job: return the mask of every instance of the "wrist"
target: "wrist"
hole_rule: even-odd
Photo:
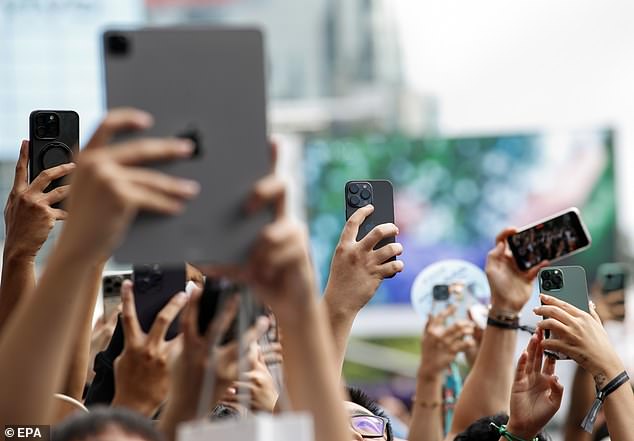
[[[610,363],[606,363],[599,367],[591,373],[595,382],[596,387],[600,390],[605,386],[613,379],[625,370],[624,366],[619,360],[615,360]]]
[[[524,305],[520,305],[514,304],[510,302],[502,300],[497,300],[493,298],[489,307],[489,315],[499,316],[514,317],[519,317],[521,311]]]
[[[520,422],[514,421],[510,418],[508,423],[506,427],[506,431],[513,436],[518,437],[524,440],[529,441],[533,440],[537,435],[540,429],[530,428]]]
[[[33,251],[25,249],[12,245],[8,242],[6,242],[3,254],[3,262],[9,263],[13,266],[18,265],[34,265],[37,252],[37,250]]]
[[[146,401],[139,401],[131,397],[126,396],[115,392],[111,406],[114,407],[123,407],[135,411],[140,414],[150,418],[153,417],[160,404],[153,404]]]
[[[348,320],[353,321],[360,309],[352,307],[349,305],[342,304],[332,290],[326,287],[323,298],[323,303],[326,308],[328,315],[339,320]]]
[[[443,370],[440,371],[431,367],[428,367],[424,365],[421,365],[418,370],[417,375],[417,380],[419,384],[430,384],[432,385],[442,383],[442,374]]]

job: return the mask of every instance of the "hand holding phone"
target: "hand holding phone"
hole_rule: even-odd
[[[525,227],[507,239],[514,258],[519,269],[527,271],[545,261],[554,262],[583,250],[591,245],[591,237],[579,214],[579,210],[573,207],[564,211]]]
[[[29,168],[29,182],[33,182],[38,177],[42,171],[72,162],[79,149],[79,116],[75,111],[55,110],[37,110],[30,114],[29,123],[30,131]],[[64,178],[57,178],[47,186],[44,192],[48,192],[65,184]]]
[[[21,145],[19,157],[15,168],[16,172],[12,189],[9,193],[4,213],[6,234],[5,241],[5,254],[21,257],[33,258],[38,252],[47,239],[56,221],[66,219],[67,215],[66,211],[56,208],[57,204],[67,196],[69,190],[68,186],[59,187],[54,191],[46,193],[46,189],[50,187],[54,181],[65,176],[75,168],[74,164],[65,164],[49,169],[47,173],[38,175],[31,183],[28,182],[29,142],[24,140]]]
[[[548,267],[544,268],[540,271],[538,276],[540,292],[556,298],[586,313],[590,313],[589,301],[585,270],[579,266],[563,266],[559,267]],[[559,359],[570,359],[566,353],[558,352],[548,352],[548,354]],[[545,338],[557,338],[557,333],[552,334],[550,329],[546,329]],[[549,318],[545,314],[544,319]]]

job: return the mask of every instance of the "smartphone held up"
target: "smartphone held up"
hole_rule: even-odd
[[[526,271],[545,261],[554,262],[579,252],[591,246],[591,238],[588,230],[582,220],[578,209],[573,207],[527,226],[508,238],[508,243],[518,267],[521,271]]]

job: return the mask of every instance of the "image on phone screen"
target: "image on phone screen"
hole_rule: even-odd
[[[586,247],[590,244],[590,239],[577,211],[571,210],[525,229],[509,237],[508,242],[518,267],[522,270],[527,270],[547,260],[552,262],[562,258]]]

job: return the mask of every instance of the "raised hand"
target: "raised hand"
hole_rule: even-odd
[[[132,282],[126,280],[122,286],[122,299],[123,307],[122,320],[124,332],[124,350],[114,363],[115,386],[115,393],[112,406],[125,406],[145,415],[151,417],[165,400],[169,389],[169,362],[180,342],[177,338],[167,342],[165,338],[168,328],[186,303],[187,298],[184,292],[177,293],[163,309],[158,314],[150,330],[146,335],[143,331],[137,317],[132,286]]]
[[[518,232],[515,228],[507,228],[497,236],[495,248],[489,252],[485,269],[491,290],[491,299],[492,307],[504,312],[517,314],[529,300],[533,289],[533,283],[541,267],[547,266],[547,261],[527,271],[521,271],[517,266],[507,242],[508,237]]]
[[[16,165],[14,182],[5,207],[4,213],[6,233],[5,252],[5,257],[18,257],[33,259],[46,240],[56,221],[65,219],[67,215],[66,211],[52,206],[67,197],[70,187],[66,184],[46,193],[44,191],[54,180],[68,175],[75,167],[74,163],[63,164],[43,171],[29,185],[28,176],[29,142],[24,140],[21,145],[19,158]]]
[[[555,359],[551,357],[544,358],[542,346],[543,340],[543,333],[539,331],[530,340],[526,350],[522,354],[518,362],[511,395],[510,408],[510,416],[507,429],[511,434],[526,439],[533,439],[543,428],[560,408],[563,392],[563,388],[555,374]]]
[[[139,130],[151,126],[152,118],[144,112],[131,109],[117,109],[109,113],[84,150],[80,153],[67,206],[69,213],[67,225],[62,234],[64,242],[72,244],[84,252],[99,253],[108,255],[117,244],[128,225],[137,213],[142,210],[166,214],[177,214],[183,210],[185,202],[198,194],[200,185],[193,181],[174,177],[139,166],[146,163],[184,159],[191,156],[194,147],[190,141],[178,139],[139,139],[114,145],[107,148],[105,146],[117,132],[134,129]]]
[[[269,371],[260,350],[259,346],[255,345],[250,350],[253,360],[251,369],[247,372],[241,375],[239,381],[234,381],[231,386],[226,391],[221,399],[221,403],[238,409],[242,402],[243,396],[246,396],[249,410],[260,412],[273,413],[278,398],[278,394],[273,377]]]
[[[614,377],[624,370],[623,364],[613,348],[597,314],[594,307],[590,308],[591,314],[587,313],[566,302],[551,296],[540,294],[542,305],[534,309],[535,314],[549,317],[537,324],[539,329],[548,330],[556,334],[557,338],[544,339],[541,346],[546,350],[563,353],[575,361],[594,377],[597,387],[601,388]]]
[[[430,316],[424,330],[421,343],[422,361],[419,370],[419,377],[425,379],[432,379],[439,375],[448,368],[455,358],[458,353],[463,352],[471,348],[474,344],[473,338],[465,338],[473,335],[474,330],[474,326],[471,322],[464,320],[458,321],[449,326],[445,324],[447,318],[455,313],[455,306],[450,306],[445,310],[435,316]]]
[[[376,250],[373,249],[381,240],[396,236],[399,229],[393,224],[384,224],[376,226],[360,241],[356,240],[359,228],[363,222],[374,210],[373,205],[367,205],[354,213],[347,221],[342,232],[332,260],[328,282],[325,292],[325,300],[328,307],[340,312],[349,312],[355,314],[370,301],[384,278],[390,277],[403,270],[404,264],[401,260],[387,261],[401,254],[404,249],[400,243],[388,244]]]

